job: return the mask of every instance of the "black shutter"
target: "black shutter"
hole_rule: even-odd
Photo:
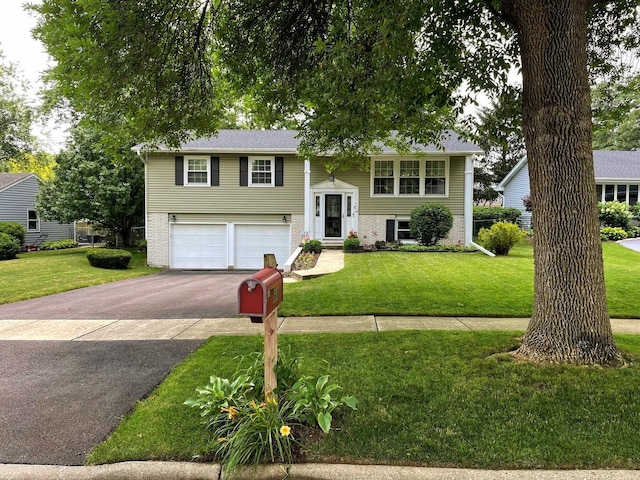
[[[395,220],[393,219],[387,219],[386,222],[386,240],[387,242],[391,242],[395,241]]]
[[[210,156],[211,182],[211,186],[219,186],[219,176],[220,158],[215,156]]]
[[[240,157],[240,167],[239,176],[240,174],[239,185],[242,186],[248,186],[248,157]]]
[[[275,157],[275,186],[283,186],[283,181],[284,173],[283,175],[284,162],[284,158],[282,157]]]
[[[184,156],[175,156],[175,185],[184,185]]]

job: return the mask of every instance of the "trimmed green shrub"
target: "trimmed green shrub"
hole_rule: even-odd
[[[343,249],[345,252],[349,252],[358,251],[362,249],[359,238],[355,237],[357,238],[349,238],[345,239],[343,245]]]
[[[87,251],[87,259],[91,265],[98,268],[113,269],[127,269],[132,257],[131,253],[125,250],[92,248]]]
[[[418,207],[411,212],[409,225],[411,237],[417,240],[420,245],[434,245],[441,239],[446,238],[453,225],[453,217],[450,211],[446,206],[436,203],[426,203]]]
[[[598,202],[599,214],[599,220],[602,227],[609,227],[620,228],[626,231],[630,226],[630,222],[633,216],[633,214],[628,204],[617,201],[611,202]]]
[[[623,229],[618,227],[602,227],[600,230],[600,236],[602,241],[614,241],[623,240],[628,238],[627,232]]]
[[[343,250],[346,252],[350,252],[362,250],[360,240],[356,232],[350,230],[348,237],[344,240],[343,245]]]
[[[74,248],[78,247],[78,243],[74,240],[70,239],[65,239],[57,241],[46,241],[41,244],[39,248],[41,250],[58,250],[63,249]]]
[[[321,253],[322,249],[321,241],[317,240],[311,240],[303,244],[303,252],[308,253]]]
[[[633,226],[629,228],[630,229],[626,232],[627,234],[627,238],[636,238],[640,237],[640,227],[636,226]]]
[[[497,255],[507,255],[512,247],[521,239],[525,236],[525,232],[515,224],[510,222],[501,221],[494,224],[489,229],[483,228],[479,231],[478,239],[479,243],[489,250]]]
[[[485,207],[477,206],[473,208],[473,219],[474,223],[473,236],[477,236],[481,228],[490,228],[495,223],[502,221],[517,224],[522,213],[519,209],[507,207]]]
[[[0,233],[4,233],[12,236],[18,241],[20,246],[24,245],[25,235],[25,230],[24,226],[19,223],[15,222],[0,222]]]
[[[21,251],[21,246],[17,239],[13,236],[6,233],[0,233],[0,260],[8,260],[16,258],[17,254]]]

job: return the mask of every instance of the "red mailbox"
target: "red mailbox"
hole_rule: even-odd
[[[245,315],[251,317],[251,321],[255,323],[261,323],[263,318],[272,313],[282,301],[283,289],[283,278],[281,273],[275,268],[265,268],[241,283],[238,290],[238,315]]]

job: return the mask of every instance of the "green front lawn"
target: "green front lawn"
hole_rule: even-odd
[[[279,314],[285,316],[351,315],[367,314],[392,315],[525,317],[531,315],[533,296],[533,248],[524,241],[514,247],[508,256],[491,258],[480,253],[419,253],[381,252],[345,255],[345,268],[331,275],[286,285],[282,304],[279,308]],[[619,318],[640,316],[640,276],[638,270],[640,266],[640,254],[613,243],[603,244],[608,302],[611,316]]]
[[[493,355],[518,345],[516,332],[415,331],[354,334],[280,335],[280,346],[291,345],[293,353],[301,357],[305,374],[331,374],[331,381],[342,386],[341,394],[354,394],[359,400],[357,412],[349,411],[336,422],[337,429],[306,445],[306,454],[302,461],[401,464],[453,467],[510,469],[527,468],[567,469],[580,468],[640,469],[640,454],[637,437],[640,426],[640,366],[636,362],[625,368],[611,369],[514,363],[504,355]],[[200,386],[207,385],[210,374],[232,377],[241,356],[263,349],[260,337],[213,337],[182,364],[124,420],[112,436],[90,455],[89,463],[155,459],[193,461],[215,461],[211,453],[218,441],[203,429],[198,412],[182,404]],[[616,336],[619,346],[637,357],[640,353],[640,336]]]
[[[0,304],[9,303],[48,295],[93,285],[101,284],[155,273],[161,269],[146,267],[146,253],[137,252],[134,248],[129,250],[133,256],[129,268],[125,270],[107,270],[90,266],[86,256],[87,249],[82,248],[76,248],[53,251],[47,251],[24,253],[19,254],[16,260],[0,261]]]

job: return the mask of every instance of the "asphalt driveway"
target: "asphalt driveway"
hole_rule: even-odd
[[[169,341],[106,341],[102,342],[42,341],[0,341],[0,463],[50,464],[55,465],[82,465],[89,451],[108,436],[127,412],[165,378],[172,369],[201,344],[203,340],[173,340]],[[212,273],[178,272],[169,271],[149,276],[85,288],[49,296],[0,306],[0,319],[155,319],[232,317],[236,315],[237,287],[251,272]]]
[[[253,272],[194,272],[166,271],[157,274],[74,290],[62,293],[0,306],[0,319],[164,319],[187,318],[224,318],[237,316],[237,292],[239,284]]]
[[[106,438],[135,404],[161,382],[169,372],[199,345],[202,341],[167,341],[113,342],[74,342],[0,341],[0,456],[0,463],[46,464],[57,465],[82,465],[89,451]]]

